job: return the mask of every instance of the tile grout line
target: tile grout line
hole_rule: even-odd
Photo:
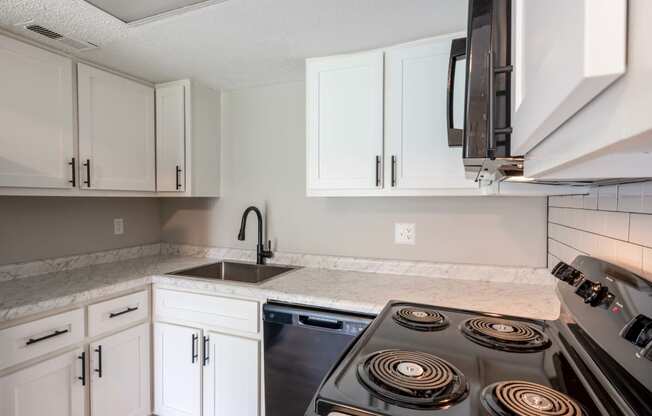
[[[549,224],[553,224],[569,229],[587,233],[593,235],[602,237],[621,242],[629,244],[647,249],[652,249],[652,247],[645,246],[628,240],[624,240],[597,233],[566,225],[554,222],[549,220]]]

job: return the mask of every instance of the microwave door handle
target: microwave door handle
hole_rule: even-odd
[[[508,126],[497,128],[495,126],[495,101],[496,97],[495,84],[495,77],[497,74],[510,73],[514,70],[512,65],[497,67],[494,66],[494,56],[493,49],[490,49],[487,56],[488,96],[488,141],[489,145],[487,151],[487,157],[492,160],[496,160],[496,142],[495,135],[499,134],[503,135],[512,133],[512,127]]]
[[[448,143],[449,147],[463,146],[463,129],[456,129],[453,122],[454,118],[454,99],[455,93],[454,89],[455,83],[455,74],[457,61],[466,56],[466,38],[458,38],[451,41],[451,50],[449,58],[448,73],[447,96],[447,117]]]

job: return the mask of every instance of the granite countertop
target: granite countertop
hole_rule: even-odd
[[[541,319],[557,319],[559,312],[559,302],[553,286],[515,283],[504,283],[402,275],[346,271],[312,268],[301,268],[281,275],[257,285],[234,282],[166,275],[175,271],[217,261],[217,259],[175,256],[151,256],[0,282],[0,323],[70,306],[89,303],[97,299],[152,283],[164,286],[258,299],[262,301],[274,300],[360,312],[377,313],[390,300],[394,299],[450,307],[513,315]]]

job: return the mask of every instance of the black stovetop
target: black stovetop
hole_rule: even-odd
[[[393,301],[388,304],[365,333],[345,356],[323,384],[313,404],[314,414],[325,415],[338,411],[348,415],[386,415],[390,416],[405,415],[487,415],[480,400],[482,390],[493,383],[509,380],[517,380],[535,383],[553,388],[572,397],[584,407],[588,414],[599,414],[593,405],[586,392],[579,388],[574,370],[554,342],[545,345],[541,351],[527,352],[510,352],[488,347],[472,341],[462,332],[461,327],[466,320],[481,317],[514,321],[549,335],[553,330],[548,322],[504,316]],[[424,352],[435,356],[452,365],[463,374],[468,386],[468,394],[456,403],[440,408],[412,408],[395,403],[370,391],[360,379],[358,367],[370,354],[389,349]],[[420,331],[399,324],[393,317],[400,309],[409,307],[440,312],[448,321],[448,325],[442,329],[431,331]]]

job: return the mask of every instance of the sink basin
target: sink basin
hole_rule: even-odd
[[[174,272],[169,274],[222,280],[227,281],[235,281],[249,283],[260,283],[271,278],[295,269],[295,267],[268,265],[260,265],[252,263],[224,261],[210,264]]]

